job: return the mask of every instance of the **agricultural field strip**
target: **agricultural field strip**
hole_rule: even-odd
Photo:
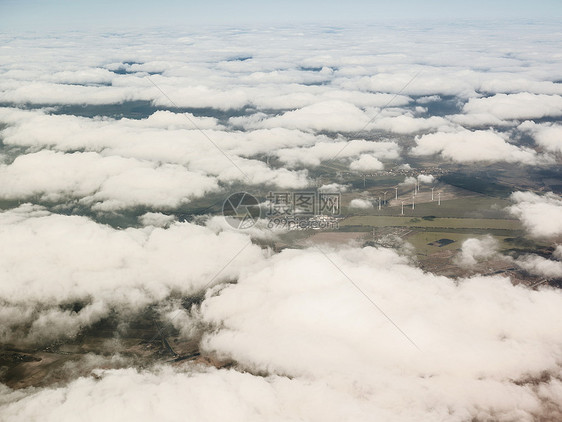
[[[341,221],[339,226],[357,226],[386,227],[384,226],[405,227],[443,228],[458,229],[489,229],[512,230],[521,230],[522,226],[518,220],[502,219],[491,219],[440,217],[430,220],[419,217],[373,216],[351,216]]]

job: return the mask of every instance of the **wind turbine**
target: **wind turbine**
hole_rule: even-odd
[[[438,205],[442,204],[441,203],[441,201],[440,197],[441,193],[439,191],[438,196]]]
[[[413,196],[412,199],[412,210],[416,209],[415,208],[415,196]]]
[[[404,201],[402,201],[401,204],[401,215],[404,215]]]
[[[396,192],[395,198],[397,201],[398,197],[398,187],[396,187],[394,188]]]
[[[432,187],[431,190],[431,201],[434,201],[434,187]]]
[[[378,200],[378,210],[381,210],[381,199],[379,195]]]

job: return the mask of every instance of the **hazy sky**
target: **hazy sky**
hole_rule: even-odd
[[[314,0],[304,1],[293,0],[273,2],[269,1],[247,0],[233,2],[224,0],[190,1],[168,0],[159,2],[140,0],[109,1],[63,0],[42,1],[38,0],[0,0],[0,31],[12,31],[16,29],[76,29],[92,27],[115,27],[148,26],[174,24],[216,24],[313,22],[324,21],[334,23],[348,21],[378,21],[382,19],[421,18],[457,19],[462,18],[478,19],[519,18],[549,19],[562,17],[562,0],[541,0],[533,2],[525,0],[500,0],[496,1],[476,0],[471,1],[457,0],[399,0],[391,2],[375,0],[327,1]]]

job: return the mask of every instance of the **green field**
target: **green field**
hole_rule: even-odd
[[[518,220],[504,219],[468,218],[455,218],[441,217],[426,219],[422,217],[402,216],[375,216],[370,215],[366,216],[352,216],[345,219],[340,222],[340,227],[353,226],[382,227],[401,227],[424,228],[463,229],[480,229],[486,230],[490,229],[503,230],[518,231],[522,229],[520,222]]]
[[[476,237],[480,238],[482,236],[476,236],[473,234],[449,232],[417,232],[412,235],[408,236],[406,240],[414,246],[418,255],[428,255],[432,253],[447,250],[453,250],[460,249],[465,240]],[[507,242],[505,242],[506,236],[493,236],[498,242],[499,250],[505,250],[513,246]],[[449,239],[455,242],[442,246],[429,245],[441,239]]]
[[[420,217],[432,215],[438,217],[447,217],[497,219],[505,219],[507,215],[504,209],[513,203],[503,199],[478,196],[472,197],[458,198],[442,201],[439,207],[436,201],[424,203],[417,203],[414,210],[411,209],[411,198],[405,199],[404,209],[405,216],[413,216]],[[376,206],[373,209],[361,210],[361,214],[395,216],[399,216],[401,210],[401,206],[384,207],[379,211]],[[357,196],[346,194],[342,195],[343,203],[347,203]],[[345,208],[343,212],[353,213],[357,213],[357,210]]]

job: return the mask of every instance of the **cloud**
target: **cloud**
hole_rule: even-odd
[[[317,189],[321,192],[345,192],[348,190],[349,186],[336,183],[330,183],[321,186]]]
[[[210,131],[210,128],[218,128],[216,120],[211,118],[189,118],[200,128],[206,128],[210,140],[198,130],[188,130],[194,126],[186,116],[168,112],[156,112],[143,120],[84,118],[73,116],[58,116],[46,115],[42,112],[28,112],[5,108],[0,110],[0,118],[10,125],[3,130],[4,143],[11,146],[29,146],[69,151],[84,150],[91,153],[80,156],[83,162],[95,151],[100,153],[99,159],[106,158],[103,162],[137,163],[141,167],[151,166],[162,175],[164,168],[174,168],[176,172],[190,174],[201,179],[208,178],[208,183],[201,183],[201,188],[191,187],[195,196],[206,187],[221,182],[228,184],[241,181],[251,184],[272,184],[282,188],[301,188],[308,185],[307,171],[292,171],[282,168],[272,168],[262,161],[245,157],[260,154],[275,148],[315,143],[316,138],[299,132],[280,129],[262,130],[249,133],[232,133],[220,130]],[[61,156],[56,173],[66,172],[70,174],[72,170],[63,168],[64,163],[71,165],[78,160],[79,153]],[[20,155],[18,165],[33,160],[33,156]],[[186,191],[188,186],[178,187],[178,192],[171,195],[170,200]],[[44,163],[45,167],[53,160],[52,156]],[[177,177],[176,184],[182,184],[182,177]],[[102,170],[93,169],[94,176]],[[47,156],[47,151],[38,153]]]
[[[407,114],[394,117],[384,117],[376,120],[371,127],[373,128],[380,129],[390,132],[402,134],[414,133],[449,126],[449,122],[443,118],[438,116],[432,116],[428,118],[418,118]]]
[[[254,260],[240,275],[237,281],[204,300],[199,313],[205,332],[202,350],[221,359],[234,359],[234,369],[206,368],[189,363],[144,369],[93,370],[93,376],[81,377],[65,385],[16,392],[6,389],[0,401],[0,413],[9,420],[74,420],[78,411],[84,419],[107,419],[108,412],[122,420],[174,419],[179,414],[192,414],[202,421],[283,419],[288,420],[367,420],[375,416],[394,421],[447,418],[458,419],[535,420],[539,418],[556,419],[562,414],[559,377],[562,330],[552,317],[562,305],[562,294],[550,289],[536,291],[514,286],[503,277],[477,277],[455,280],[433,275],[410,266],[408,259],[388,249],[348,248],[326,251],[334,265],[317,249],[287,250],[265,259]],[[422,350],[417,349],[335,268],[334,264],[358,285]]]
[[[401,186],[407,186],[416,185],[417,181],[417,178],[409,176],[405,177],[404,181],[399,184]]]
[[[94,371],[95,376],[80,379],[60,389],[47,389],[29,394],[25,397],[1,407],[2,414],[11,421],[27,421],[40,419],[46,421],[74,421],[78,413],[86,420],[100,420],[117,419],[123,421],[149,421],[157,419],[170,421],[182,414],[188,414],[203,422],[211,422],[228,420],[241,422],[252,421],[295,418],[308,414],[316,419],[325,416],[334,421],[343,411],[337,409],[337,402],[330,405],[337,415],[330,414],[321,402],[305,404],[300,412],[295,406],[300,396],[314,394],[314,390],[318,387],[319,398],[345,400],[346,396],[340,397],[337,391],[312,385],[302,381],[292,381],[281,377],[261,378],[235,371],[206,369],[189,366],[182,369],[160,368],[150,371],[137,372],[133,369]]]
[[[562,154],[562,126],[558,124],[536,124],[530,120],[519,125],[519,129],[530,131],[537,145],[551,152],[555,153]]]
[[[364,156],[364,163],[380,167],[374,160],[393,160],[399,158],[401,149],[397,143],[392,141],[385,141],[375,142],[363,140],[352,140],[350,141],[322,142],[318,142],[313,146],[306,148],[287,148],[276,151],[276,154],[280,160],[290,166],[302,165],[307,166],[316,166],[320,165],[322,161],[337,159],[345,159]]]
[[[373,208],[373,206],[372,202],[364,199],[357,198],[350,200],[349,206],[350,208],[365,209]]]
[[[464,105],[463,109],[464,113],[473,114],[489,114],[499,119],[505,120],[541,118],[551,116],[562,116],[562,96],[556,95],[533,94],[526,92],[514,94],[497,94],[490,97],[480,98],[472,98]]]
[[[266,119],[259,125],[263,127],[282,127],[293,129],[323,131],[323,130],[336,132],[340,131],[349,132],[358,131],[364,128],[370,120],[366,113],[354,105],[343,101],[332,100],[318,103],[298,109],[293,111],[289,111],[279,116]]]
[[[228,286],[217,296],[207,298],[201,307],[202,317],[217,330],[205,333],[202,345],[206,353],[215,353],[218,357],[237,361],[245,369],[253,372],[283,375],[349,391],[359,384],[361,396],[380,411],[394,415],[392,420],[409,420],[438,415],[456,415],[460,418],[531,419],[548,406],[546,396],[557,397],[561,329],[551,317],[562,304],[562,294],[550,289],[535,291],[513,286],[508,279],[500,277],[476,277],[456,281],[426,273],[409,265],[407,259],[390,250],[370,248],[350,248],[327,252],[330,261],[317,249],[284,251],[270,258],[269,262],[244,274],[235,285]],[[349,282],[348,277],[385,312],[400,329],[421,348],[421,352]],[[540,393],[529,380],[546,372],[553,376]]]
[[[426,96],[417,98],[416,101],[419,104],[425,104],[433,102],[436,102],[441,100],[441,97],[438,95],[432,95],[430,96]]]
[[[133,86],[125,87],[101,86],[91,86],[64,84],[58,84],[46,82],[32,82],[30,83],[23,83],[15,87],[4,93],[3,97],[4,101],[20,104],[30,103],[47,104],[78,104],[94,104],[98,105],[103,104],[111,104],[125,101],[146,100],[150,100],[152,96],[150,92],[151,88],[147,86],[144,90]]]
[[[271,85],[267,86],[260,92],[260,96],[252,100],[252,104],[260,109],[275,110],[301,109],[322,102],[341,101],[353,104],[358,107],[378,107],[385,106],[391,99],[394,106],[403,106],[408,104],[411,100],[408,96],[395,96],[385,93],[375,93],[341,89],[336,89],[332,87],[305,86],[292,84],[291,86],[284,89],[278,85],[273,86]],[[248,128],[259,126],[258,122],[263,119],[253,120],[250,115],[241,117],[233,118],[229,121]],[[330,80],[334,76],[330,76]]]
[[[455,70],[448,72],[437,66],[429,66],[425,68],[414,67],[410,64],[409,69],[401,69],[397,72],[381,72],[373,76],[367,76],[346,82],[342,85],[350,89],[361,89],[373,91],[391,92],[409,95],[427,96],[436,95],[450,95],[466,97],[475,95],[474,86],[468,78],[466,72]]]
[[[532,192],[523,192],[519,191],[513,193],[510,198],[516,203],[507,208],[510,213],[520,219],[523,224],[531,236],[542,238],[555,238],[562,235],[562,198],[554,193],[547,193],[543,195],[538,195]]]
[[[238,232],[218,231],[188,223],[171,223],[166,229],[152,226],[120,230],[96,223],[85,217],[51,214],[36,206],[27,205],[0,213],[0,244],[5,253],[0,256],[0,299],[3,304],[0,312],[2,341],[17,342],[21,341],[36,342],[74,335],[106,315],[112,310],[128,315],[163,300],[173,292],[189,295],[204,287],[213,279],[213,285],[236,277],[241,268],[256,260],[262,253],[259,247],[250,245],[248,235]],[[65,311],[58,306],[75,302],[84,303],[84,308],[78,312]],[[237,260],[219,273],[221,269],[240,250]]]
[[[167,227],[177,219],[174,215],[167,215],[162,213],[156,212],[148,212],[139,217],[139,221],[140,221],[142,225],[146,226],[163,227]]]
[[[419,183],[427,184],[431,184],[435,181],[435,177],[432,175],[420,174],[417,177],[417,181],[418,179]]]
[[[350,163],[350,170],[355,171],[364,172],[381,170],[385,167],[377,158],[371,155],[366,154],[362,154],[359,159],[354,161]]]
[[[349,420],[350,416],[363,420],[376,416],[392,422],[400,420],[401,416],[395,412],[379,408],[358,391],[350,391],[318,382],[277,376],[261,377],[232,370],[203,369],[190,364],[180,368],[157,368],[138,372],[132,369],[108,370],[96,370],[92,376],[79,379],[64,387],[22,393],[6,392],[7,403],[0,407],[0,411],[12,422],[36,420],[64,422],[76,420],[77,412],[85,420],[104,420],[115,418],[125,422],[131,421],[176,420],[179,415],[191,415],[201,422],[219,422],[227,419],[234,422],[256,422],[266,420],[303,420],[335,422]],[[302,400],[307,397],[314,400]]]
[[[12,108],[0,108],[0,119],[8,125],[2,132],[6,144],[19,146],[52,147],[64,151],[83,149],[90,151],[100,151],[111,148],[119,149],[135,147],[144,146],[149,138],[159,134],[166,140],[174,140],[177,144],[180,137],[188,139],[198,131],[190,132],[186,130],[195,129],[194,125],[201,129],[207,130],[220,128],[216,119],[208,117],[197,117],[188,113],[183,114],[166,111],[156,111],[145,119],[138,120],[125,118],[117,119],[95,117],[89,118],[70,115],[52,115],[43,110],[25,111]]]
[[[562,94],[562,84],[551,81],[538,81],[527,78],[518,77],[509,72],[505,72],[502,76],[502,78],[490,79],[483,82],[480,89],[482,92],[493,93],[519,93],[526,92],[538,94]]]
[[[219,189],[214,179],[187,170],[182,166],[170,164],[160,165],[130,158],[114,157],[107,157],[91,152],[67,154],[45,150],[19,156],[9,165],[0,165],[0,198],[27,200],[38,196],[42,202],[64,202],[70,199],[78,199],[86,204],[90,204],[96,209],[106,211],[138,206],[166,208],[174,208],[195,198]]]
[[[562,262],[553,260],[550,260],[537,255],[530,254],[519,258],[515,261],[517,265],[534,275],[542,276],[548,278],[562,278]]]
[[[476,265],[479,260],[485,260],[495,256],[497,254],[498,242],[491,236],[489,235],[481,239],[473,238],[465,240],[462,244],[460,253],[456,258],[456,263],[464,267],[472,267]]]
[[[553,253],[553,256],[558,259],[561,260],[562,260],[562,245],[557,245]]]
[[[415,156],[425,156],[439,154],[444,158],[462,163],[479,162],[492,162],[503,161],[512,163],[533,164],[537,163],[539,160],[535,151],[531,149],[523,147],[519,147],[509,143],[499,134],[493,130],[487,131],[469,131],[465,130],[457,133],[447,133],[441,132],[419,136],[416,137],[416,146],[411,150],[411,154]]]
[[[516,123],[507,120],[503,120],[496,117],[488,113],[473,113],[469,114],[457,114],[448,116],[448,119],[452,122],[463,127],[468,128],[481,128],[498,127],[500,128],[514,126]]]

